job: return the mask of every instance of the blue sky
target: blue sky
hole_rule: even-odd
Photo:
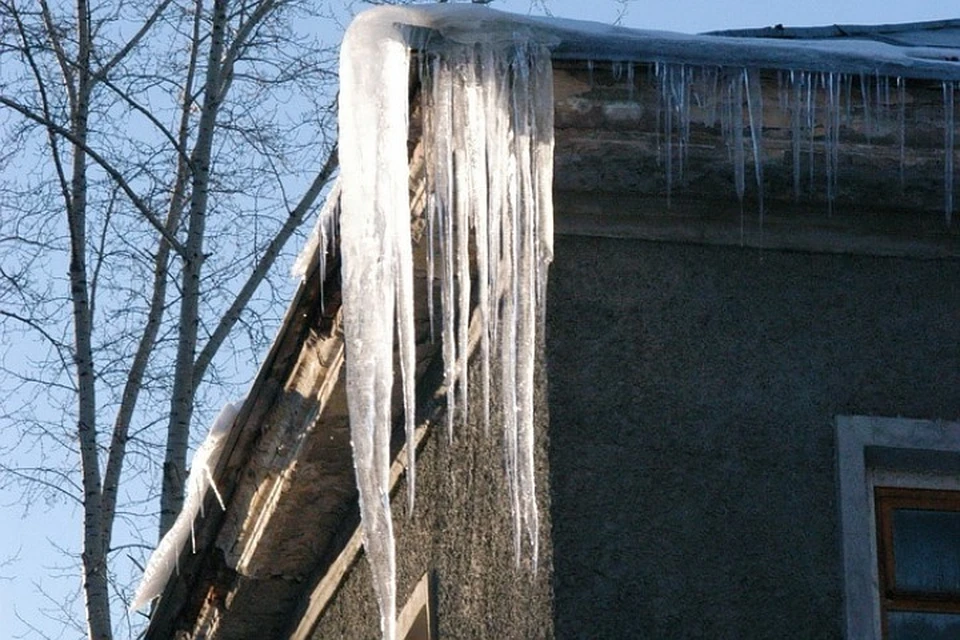
[[[950,18],[951,3],[940,0],[811,0],[745,0],[722,2],[714,0],[675,0],[652,2],[641,0],[631,0],[621,24],[637,28],[670,30],[691,33],[711,30],[775,25],[796,26],[897,23]],[[39,505],[22,521],[23,510],[14,496],[0,493],[0,615],[0,640],[19,637],[33,638],[42,636],[15,621],[14,609],[51,638],[75,638],[74,634],[44,620],[38,611],[53,604],[40,597],[34,585],[38,583],[55,594],[79,589],[79,578],[56,579],[66,561],[51,545],[63,545],[76,548],[80,533],[79,512],[67,505],[60,505],[52,511]],[[545,6],[554,16],[610,22],[618,16],[618,4],[612,0],[547,0],[534,5]],[[526,13],[530,11],[531,0],[495,0],[491,6],[498,9]],[[15,561],[4,566],[3,560],[13,557]]]

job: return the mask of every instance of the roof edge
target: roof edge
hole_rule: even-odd
[[[950,28],[960,28],[960,18],[903,23],[889,23],[874,25],[831,25],[807,27],[785,27],[781,24],[770,27],[719,30],[705,32],[699,35],[730,37],[795,39],[811,40],[850,37],[860,37],[882,40],[884,35],[921,31],[932,31]]]

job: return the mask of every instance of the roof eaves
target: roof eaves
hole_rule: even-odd
[[[834,25],[811,27],[786,27],[780,24],[771,27],[721,30],[706,32],[700,35],[745,38],[769,38],[810,40],[840,38],[858,38],[888,41],[891,35],[924,31],[938,31],[946,29],[960,29],[960,18],[943,20],[903,23],[872,25]]]

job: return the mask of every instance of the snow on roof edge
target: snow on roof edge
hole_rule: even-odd
[[[934,31],[946,29],[960,28],[960,19],[942,19],[936,20],[900,23],[862,24],[837,24],[817,26],[789,27],[782,24],[770,27],[727,29],[710,31],[700,34],[705,36],[758,37],[800,39],[820,39],[854,37],[864,37],[868,38],[921,31]]]
[[[732,35],[721,32],[698,35],[661,31],[633,29],[594,22],[513,14],[474,4],[447,4],[404,7],[379,7],[360,14],[356,20],[379,20],[405,26],[417,35],[409,41],[422,43],[425,49],[441,48],[443,39],[458,42],[489,42],[501,37],[512,40],[519,34],[528,33],[530,38],[550,43],[554,59],[568,59],[663,62],[829,72],[862,73],[946,81],[960,81],[960,41],[956,48],[936,46],[906,46],[870,38],[868,34],[891,33],[926,24],[925,28],[960,27],[960,20],[956,21],[865,27],[852,26],[846,34],[865,37],[825,37],[837,26],[793,30],[798,33],[810,33],[812,37],[798,38],[768,37],[755,30]]]
[[[560,39],[560,44],[554,48],[554,59],[571,59],[638,60],[705,65],[869,74],[949,81],[960,80],[960,47],[906,46],[871,39],[839,38],[794,39],[750,36],[731,36],[718,34],[696,35],[639,30],[579,31],[564,28],[553,31]]]

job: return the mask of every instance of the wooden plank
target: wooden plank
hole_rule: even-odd
[[[346,544],[308,596],[306,610],[289,637],[290,640],[309,640],[315,626],[322,616],[351,568],[357,560],[362,549],[362,533],[360,527],[356,527]],[[400,480],[408,467],[408,449],[405,443],[391,466],[390,487],[390,495],[394,495]],[[424,423],[416,428],[414,449],[419,451],[429,430],[429,423]]]
[[[761,223],[756,209],[742,212],[736,204],[726,202],[674,201],[668,210],[660,199],[627,194],[587,194],[562,192],[555,193],[555,230],[558,235],[582,236],[696,243],[766,249],[920,258],[960,258],[960,234],[956,228],[947,228],[938,215],[923,220],[913,216],[883,216],[867,211],[830,216],[814,208],[792,207],[786,212],[766,213]]]

